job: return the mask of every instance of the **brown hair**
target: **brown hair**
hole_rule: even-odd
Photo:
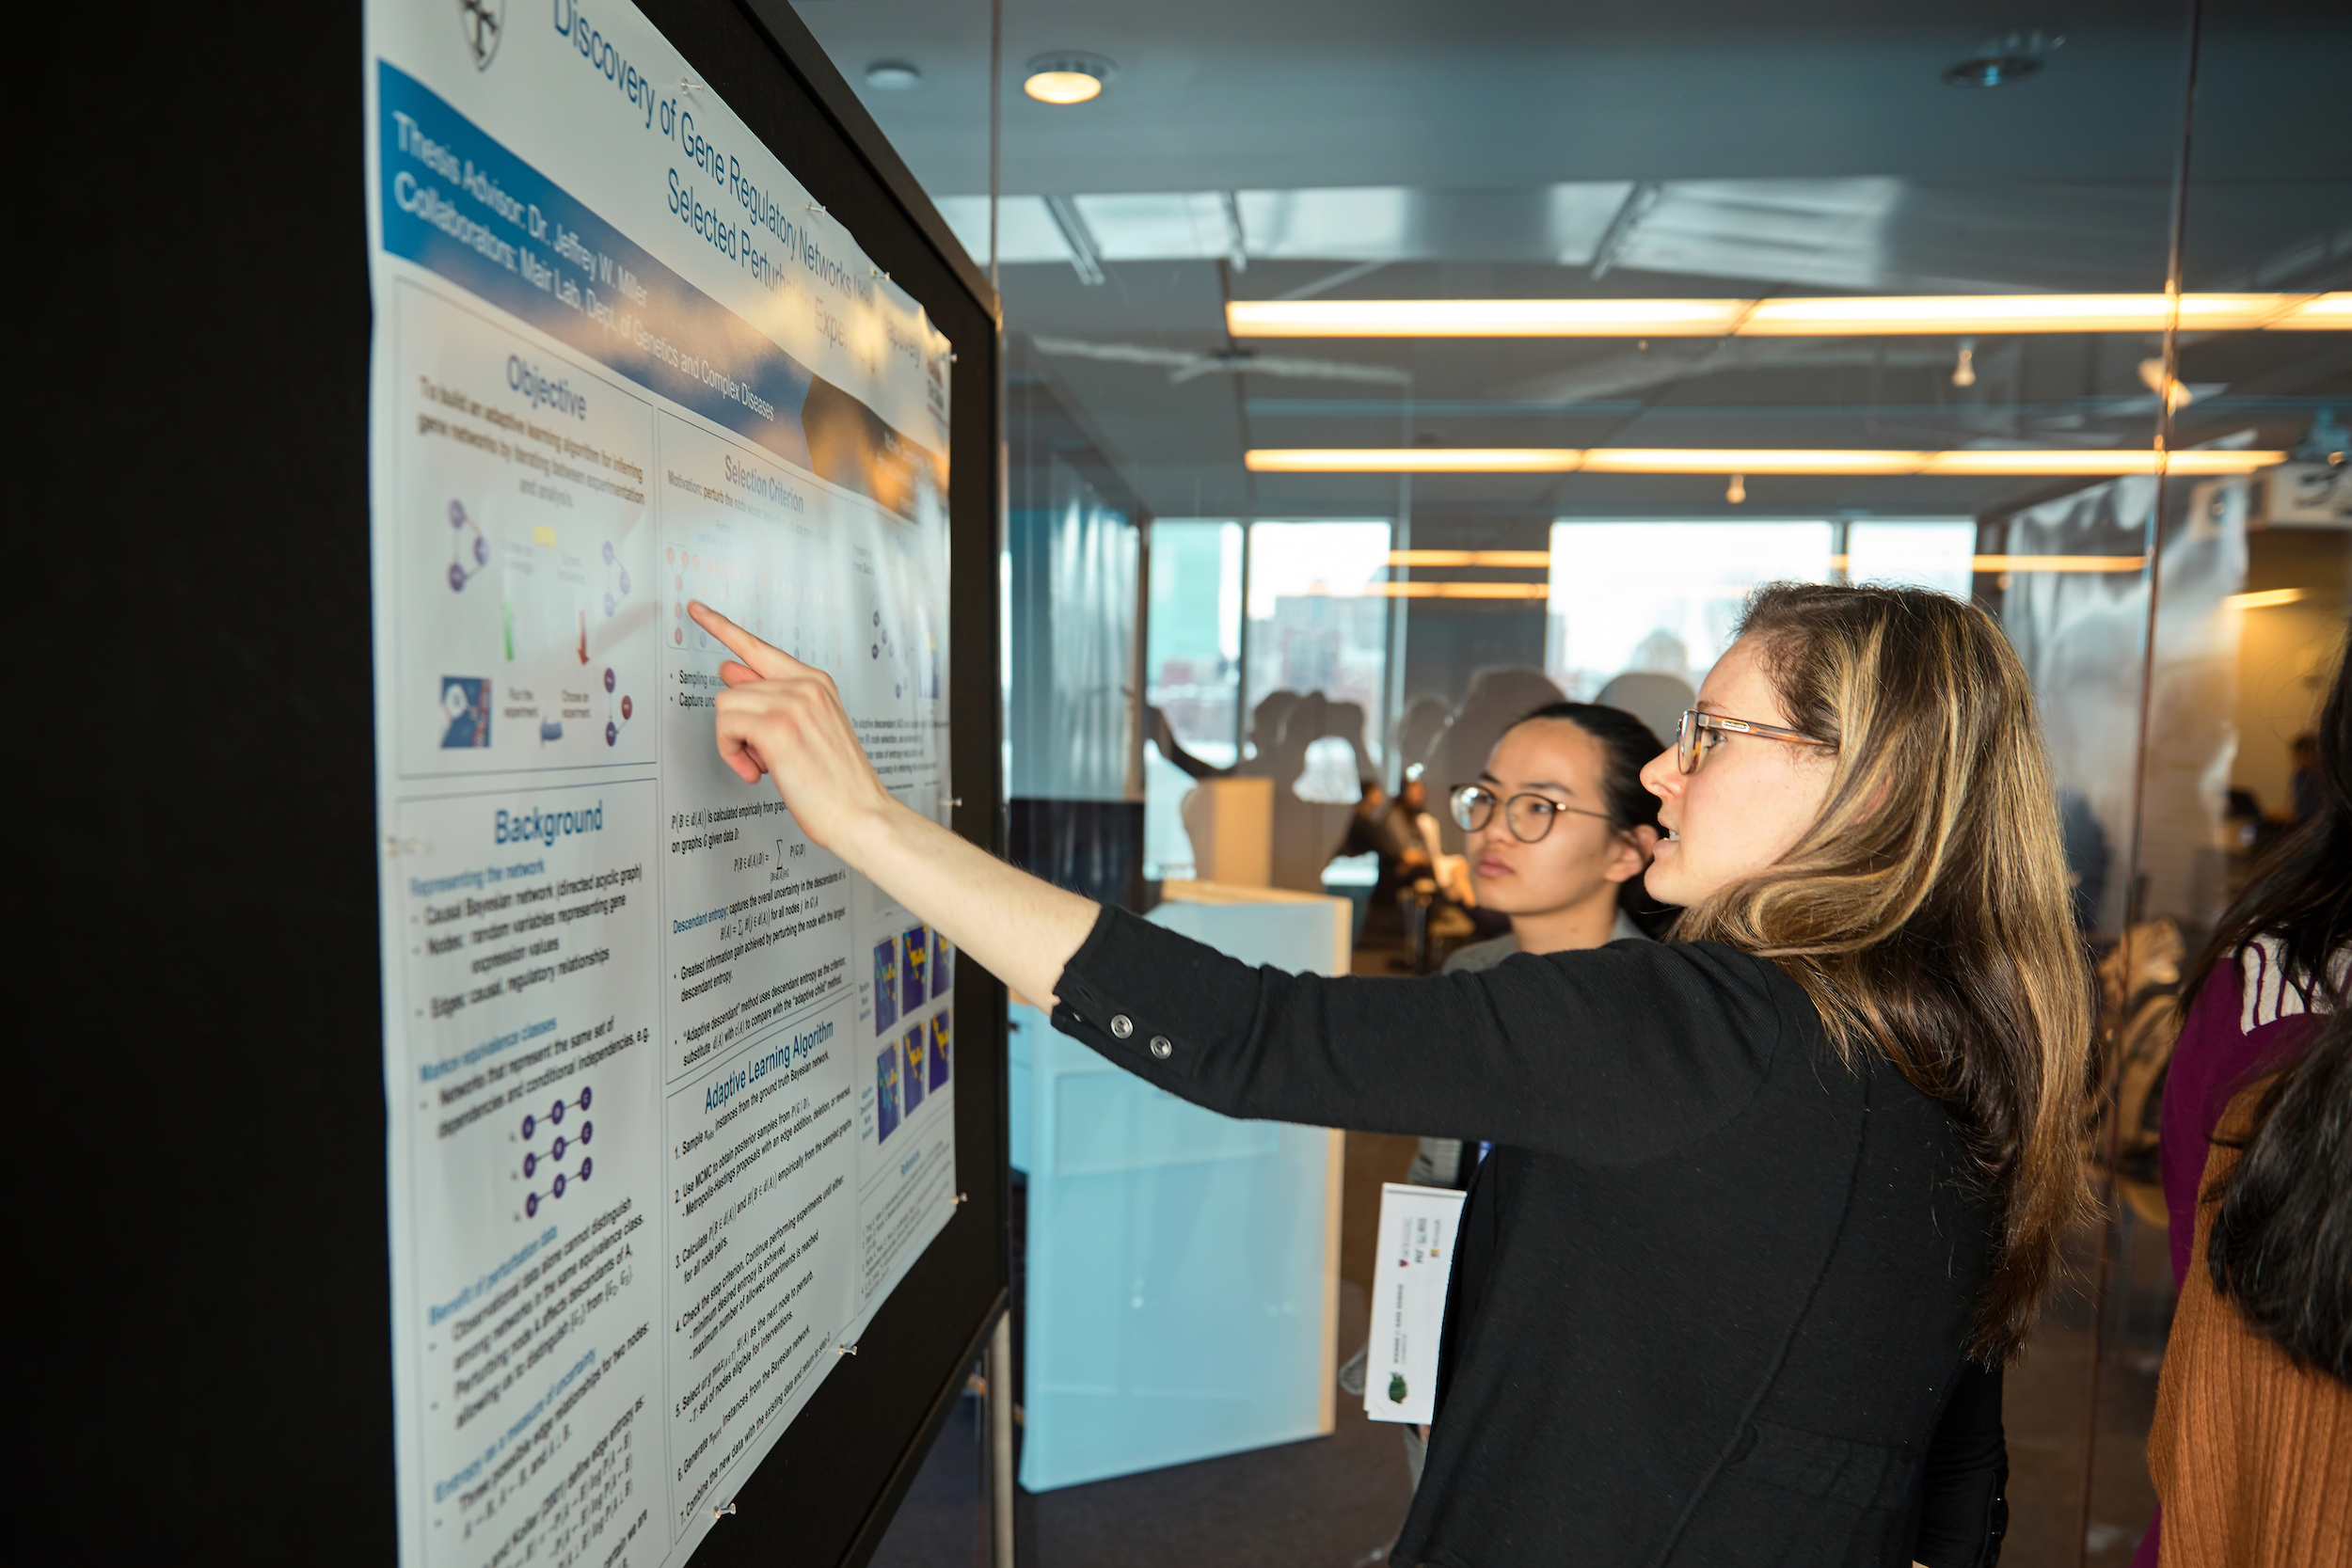
[[[1759,644],[1760,661],[1793,725],[1835,748],[1834,779],[1821,816],[1780,862],[1692,907],[1676,927],[1679,940],[1714,939],[1775,961],[1808,992],[1843,1059],[1873,1047],[1955,1116],[1981,1180],[2000,1203],[2002,1231],[1969,1350],[1987,1363],[2015,1354],[2056,1273],[2063,1230],[2091,1205],[2077,1146],[2093,1027],[2091,968],[2073,918],[2057,805],[2027,676],[1998,625],[1978,607],[1924,589],[1768,584],[1750,598],[1739,629]]]

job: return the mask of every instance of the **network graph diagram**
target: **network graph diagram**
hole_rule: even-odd
[[[474,577],[488,566],[491,557],[489,542],[460,499],[451,499],[445,512],[451,530],[451,560],[447,571],[447,579],[452,592],[462,593]]]
[[[532,523],[529,510],[515,517],[460,495],[439,504],[435,526],[449,536],[447,563],[433,566],[449,591],[441,598],[453,645],[469,647],[472,669],[461,674],[438,672],[438,750],[485,749],[491,744],[493,700],[503,706],[511,736],[534,737],[539,752],[602,741],[608,752],[619,751],[636,712],[629,646],[659,612],[646,592],[644,545],[625,527],[576,531],[570,522]]]
[[[633,700],[627,692],[616,693],[618,679],[614,669],[607,665],[602,673],[602,685],[606,697],[607,718],[605,736],[608,747],[617,746],[623,727],[633,716]]]
[[[519,1167],[520,1180],[527,1185],[522,1211],[526,1218],[535,1218],[543,1206],[562,1200],[569,1190],[589,1180],[594,1174],[594,1159],[588,1148],[595,1137],[595,1123],[587,1117],[594,1099],[591,1086],[583,1085],[576,1101],[557,1099],[544,1116],[528,1112],[522,1117],[519,1130],[524,1149]],[[566,1161],[577,1155],[577,1164],[568,1171],[564,1168]],[[544,1146],[539,1140],[542,1133],[548,1134]],[[566,1129],[567,1117],[573,1125]]]
[[[614,543],[609,539],[602,542],[601,556],[606,577],[606,588],[601,601],[606,619],[615,618],[631,590],[631,578],[625,565],[619,562]]]

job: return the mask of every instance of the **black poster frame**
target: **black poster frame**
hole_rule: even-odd
[[[815,40],[786,6],[736,0],[640,0],[640,9],[890,277],[920,302],[953,344],[950,454],[950,761],[958,832],[995,848],[1002,728],[996,680],[999,309],[995,294]],[[844,1359],[733,1499],[739,1512],[721,1522],[692,1557],[695,1568],[773,1562],[862,1564],[872,1553],[1009,1298],[1009,1181],[1005,991],[996,980],[968,964],[959,971],[956,999],[959,1084],[956,1110],[960,1212],[887,1299],[852,1356]]]
[[[30,592],[42,678],[63,689],[40,708],[51,755],[13,820],[41,910],[13,969],[24,985],[18,1101],[64,1195],[31,1206],[56,1346],[28,1356],[67,1429],[44,1444],[74,1501],[36,1510],[96,1560],[397,1561],[381,998],[369,541],[370,293],[364,201],[362,8],[257,0],[242,8],[148,7],[97,29],[54,17],[36,30],[48,71],[34,113],[61,150],[34,161],[28,203],[52,239],[23,277],[25,363],[41,367],[25,498],[65,560],[101,568],[75,589]],[[714,0],[645,0],[640,8],[952,341],[949,745],[957,832],[997,848],[1001,730],[996,689],[999,319],[996,296],[789,8]],[[1005,992],[968,962],[957,975],[957,1212],[693,1554],[698,1568],[755,1560],[856,1566],[869,1557],[1009,1299]]]

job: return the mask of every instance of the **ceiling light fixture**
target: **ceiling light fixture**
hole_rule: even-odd
[[[2138,362],[2136,368],[2138,377],[2151,392],[2160,394],[2169,407],[2176,410],[2191,402],[2195,394],[2176,377],[2167,375],[2165,362],[2161,356],[2152,356]]]
[[[1684,474],[1738,476],[1744,491],[1744,474],[1998,477],[2066,476],[2105,477],[2156,472],[2160,454],[2148,451],[2115,451],[2074,449],[1975,449],[1947,451],[1753,449],[1522,449],[1411,448],[1404,449],[1257,449],[1245,452],[1246,468],[1258,473],[1558,473]],[[2197,449],[2171,452],[2167,467],[2173,475],[2213,476],[2246,473],[2282,463],[2284,451]]]
[[[1971,573],[1981,575],[2018,573],[2075,573],[2095,574],[2137,573],[2144,567],[2144,556],[2038,555],[1979,554],[1972,557]],[[1836,572],[1849,571],[1850,556],[1833,555],[1830,567]]]
[[[921,79],[919,69],[912,63],[897,60],[875,61],[867,67],[865,78],[869,87],[888,91],[908,91],[919,86]]]
[[[1098,55],[1065,52],[1041,55],[1030,61],[1025,69],[1023,89],[1033,100],[1063,107],[1089,102],[1101,94],[1115,72],[1111,62]]]
[[[1275,300],[1229,302],[1227,326],[1234,337],[1764,337],[1957,335],[2084,332],[2162,332],[2177,318],[2182,330],[2352,330],[2352,290],[2318,294],[2266,293],[2184,294],[2175,302],[2163,293],[1810,297],[1762,299],[1604,299]]]
[[[2285,588],[2273,590],[2250,592],[2226,595],[2223,602],[2226,608],[2238,610],[2283,607],[2300,602],[2310,595],[2303,588]]]
[[[1474,567],[1517,569],[1538,568],[1548,569],[1551,558],[1548,550],[1465,550],[1422,548],[1390,550],[1387,559],[1390,566],[1428,567]]]
[[[2044,55],[2063,46],[2066,40],[2062,34],[2046,35],[2038,28],[2028,33],[2012,33],[1985,40],[1976,55],[1947,69],[1942,75],[1947,84],[1962,87],[1989,88],[2010,85],[2038,73],[2044,66]]]
[[[1743,504],[1747,498],[1743,473],[1733,473],[1730,478],[1725,494],[1725,499],[1729,504],[1736,505]]]
[[[1951,384],[1958,388],[1966,388],[1976,384],[1977,376],[1973,362],[1974,339],[1963,339],[1959,345],[1956,364],[1950,377]]]
[[[1549,582],[1438,582],[1416,580],[1401,582],[1378,582],[1366,584],[1355,592],[1363,596],[1512,600],[1539,600],[1549,597]]]

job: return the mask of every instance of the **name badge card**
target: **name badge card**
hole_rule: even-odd
[[[1378,1222],[1377,1272],[1374,1286],[1364,1395],[1366,1415],[1373,1420],[1426,1423],[1433,1418],[1435,1385],[1447,1289],[1465,1193],[1451,1190],[1385,1182]]]

